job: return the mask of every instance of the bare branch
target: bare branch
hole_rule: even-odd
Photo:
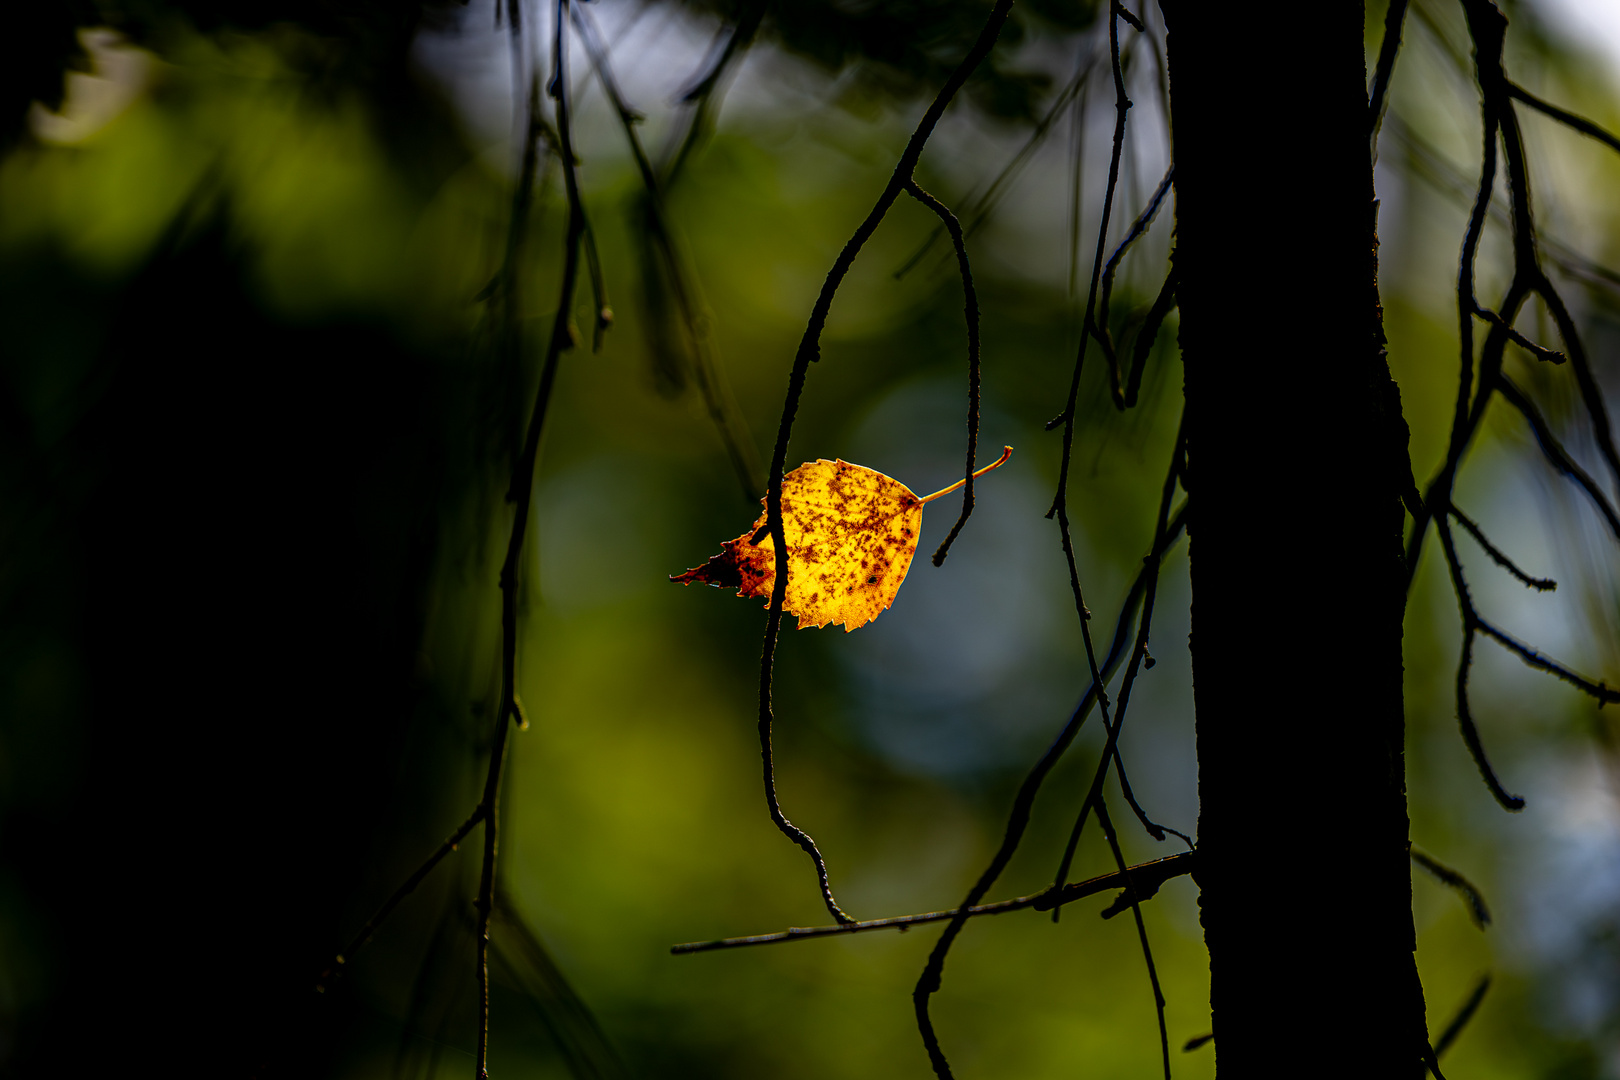
[[[1620,153],[1620,138],[1591,121],[1553,105],[1534,95],[1515,83],[1509,82],[1508,91],[1510,96],[1577,131],[1602,143]]]
[[[774,933],[679,944],[671,947],[671,954],[680,955],[890,929],[904,931],[914,926],[954,919],[999,914],[1025,909],[1046,910],[1054,899],[1050,889],[1042,892],[1003,901],[949,910],[816,927],[794,928]],[[1174,877],[1194,872],[1196,862],[1195,852],[1185,852],[1128,868],[1128,874],[1115,872],[1063,886],[1063,902],[1070,902],[1111,890],[1134,886],[1140,895]]]
[[[1497,381],[1497,388],[1503,399],[1519,411],[1529,425],[1543,455],[1554,468],[1568,477],[1585,492],[1604,517],[1616,539],[1620,541],[1620,516],[1596,482],[1571,456],[1552,432],[1546,420],[1535,405],[1511,379],[1501,375]]]
[[[833,900],[824,860],[812,839],[783,815],[776,795],[771,745],[771,690],[775,648],[779,635],[788,576],[788,553],[782,509],[781,489],[792,428],[810,364],[819,359],[820,337],[838,288],[858,254],[912,178],[924,146],[946,108],[971,73],[989,53],[1009,15],[1013,0],[997,0],[976,42],[950,76],[921,119],[877,203],[846,244],[827,275],[798,348],[790,375],[767,485],[767,527],[776,551],[776,574],[761,658],[758,722],[766,800],[772,820],[783,833],[809,855],[815,865],[824,903],[838,922],[852,921]]]
[[[1452,1045],[1475,1014],[1488,992],[1492,981],[1490,974],[1486,973],[1480,979],[1468,998],[1444,1030],[1434,1046],[1434,1055],[1437,1059]]]
[[[1454,889],[1464,898],[1471,921],[1481,930],[1485,929],[1492,921],[1488,908],[1480,891],[1460,873],[1415,849],[1410,849],[1409,856],[1412,861],[1444,884]]]
[[[938,216],[950,235],[957,258],[963,288],[968,337],[968,366],[969,370],[966,463],[962,511],[933,557],[934,566],[940,566],[974,509],[973,484],[979,428],[980,396],[981,390],[979,309],[962,228],[956,217],[937,199],[922,189],[913,178],[907,180],[906,191]]]
[[[1557,588],[1556,582],[1550,579],[1534,578],[1524,572],[1486,538],[1479,526],[1453,504],[1449,509],[1449,513],[1465,528],[1492,560],[1505,569],[1513,576],[1529,587],[1542,591],[1551,591]]]
[[[1400,47],[1405,14],[1408,6],[1408,0],[1391,0],[1386,10],[1384,32],[1369,98],[1369,125],[1372,147],[1376,152],[1376,141],[1386,105],[1388,89]]]
[[[324,993],[340,976],[344,966],[366,943],[399,904],[420,885],[439,862],[458,848],[459,844],[474,827],[483,820],[485,809],[480,804],[472,813],[395,891],[366,922],[318,979],[315,989],[317,993]]]

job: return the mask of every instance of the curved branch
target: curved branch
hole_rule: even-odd
[[[966,466],[963,488],[963,506],[958,518],[934,554],[932,561],[936,567],[942,565],[951,546],[965,525],[974,508],[973,484],[979,428],[980,398],[981,390],[979,309],[962,228],[957,218],[939,200],[922,189],[915,180],[908,178],[905,191],[938,216],[950,235],[956,255],[963,287],[968,339],[968,365],[969,369]]]
[[[812,839],[783,816],[775,790],[771,743],[771,691],[775,649],[780,631],[788,574],[788,552],[781,502],[781,489],[791,431],[806,380],[809,364],[819,359],[819,342],[834,296],[858,254],[911,179],[925,144],[946,108],[972,72],[989,53],[1009,15],[1013,0],[997,0],[976,42],[945,83],[913,133],[877,203],[841,251],[822,286],[793,362],[767,484],[767,528],[775,546],[776,574],[762,650],[758,706],[758,724],[766,799],[775,826],[810,856],[816,867],[823,901],[838,922],[853,921],[838,907],[830,889],[825,862]]]

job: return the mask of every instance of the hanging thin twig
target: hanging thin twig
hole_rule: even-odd
[[[1106,807],[1106,799],[1099,797],[1096,806],[1099,823],[1115,860],[1117,871],[1129,884],[1111,908],[1102,914],[1106,919],[1123,904],[1128,904],[1133,914],[1155,1004],[1161,1044],[1162,1067],[1165,1080],[1170,1080],[1171,1072],[1168,1035],[1165,1018],[1166,1002],[1159,981],[1141,911],[1141,902],[1153,893],[1139,893],[1133,871],[1128,868]]]
[[[788,576],[788,551],[782,507],[781,490],[791,432],[810,364],[819,359],[820,339],[835,294],[858,254],[912,178],[924,146],[946,108],[971,73],[990,52],[1011,9],[1012,0],[997,0],[975,44],[950,76],[920,121],[877,203],[841,251],[823,285],[798,348],[790,375],[767,484],[767,529],[773,541],[776,557],[776,574],[762,652],[759,691],[758,725],[765,792],[770,815],[777,828],[810,856],[816,868],[823,901],[838,922],[854,921],[839,908],[830,889],[825,862],[811,837],[783,816],[776,793],[771,745],[772,706],[771,693],[775,648],[779,635]]]
[[[493,911],[497,850],[499,785],[510,724],[521,719],[516,690],[516,660],[519,569],[530,512],[539,447],[562,353],[575,345],[569,319],[573,303],[586,224],[573,151],[567,87],[567,10],[570,0],[557,0],[553,42],[553,72],[547,88],[554,100],[568,210],[559,298],[528,428],[507,498],[513,503],[513,524],[500,576],[502,600],[501,691],[484,792],[484,847],[476,905],[477,920],[476,938],[480,1011],[477,1029],[476,1074],[478,1080],[487,1078],[489,991],[488,956],[490,919]]]
[[[957,259],[963,287],[968,339],[968,395],[966,464],[962,510],[958,518],[934,554],[933,562],[936,567],[942,565],[952,544],[960,533],[974,509],[974,493],[973,484],[979,428],[981,382],[979,309],[962,228],[956,217],[937,199],[922,189],[915,180],[908,178],[905,191],[938,216],[950,235]]]

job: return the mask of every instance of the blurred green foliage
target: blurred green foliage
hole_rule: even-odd
[[[542,179],[518,317],[532,366],[512,372],[491,361],[486,285],[507,245],[511,154],[472,135],[464,97],[424,69],[418,34],[489,36],[492,11],[350,4],[132,4],[94,9],[133,38],[100,46],[137,67],[126,106],[75,129],[27,119],[88,21],[79,7],[29,7],[45,68],[7,75],[11,150],[0,164],[0,327],[5,403],[0,873],[0,1069],[29,1076],[50,1061],[202,1057],[213,1071],[359,1076],[465,1075],[472,1067],[471,851],[457,854],[398,912],[324,1001],[306,990],[342,940],[474,804],[495,693],[505,474],[556,295],[563,213],[554,163]],[[637,324],[641,309],[625,300],[602,354],[567,353],[541,462],[520,649],[520,688],[533,728],[515,737],[504,810],[502,887],[545,955],[497,921],[492,1050],[496,1075],[925,1077],[908,998],[935,929],[676,958],[670,943],[825,922],[807,862],[772,827],[761,802],[754,717],[761,610],[721,593],[668,586],[754,518],[694,392],[672,395]],[[916,565],[893,610],[861,633],[788,632],[778,652],[776,767],[786,813],[818,839],[845,909],[865,918],[951,907],[988,859],[1017,781],[1084,689],[1084,665],[1049,503],[1058,451],[1042,424],[1059,407],[1076,341],[1075,301],[1048,266],[1067,202],[1058,166],[1021,186],[973,244],[985,324],[984,446],[1016,445],[1014,462],[981,484],[977,514],[944,568]],[[1487,969],[1494,985],[1446,1064],[1467,1077],[1611,1076],[1619,1065],[1613,878],[1548,861],[1563,850],[1615,853],[1613,721],[1499,654],[1480,661],[1481,722],[1499,768],[1532,798],[1522,817],[1499,815],[1456,737],[1449,695],[1458,631],[1444,580],[1427,561],[1408,616],[1409,781],[1415,842],[1481,884],[1499,918],[1482,936],[1455,895],[1419,873],[1413,882],[1419,956],[1436,1034]],[[820,278],[884,180],[913,115],[978,29],[981,4],[936,2],[772,6],[734,117],[692,158],[668,197],[742,421],[768,446],[789,361]],[[964,374],[960,286],[948,262],[893,275],[934,229],[927,212],[907,203],[893,211],[839,294],[788,461],[843,456],[930,491],[959,475]],[[963,1076],[1140,1076],[1157,1068],[1157,1033],[1132,926],[1076,904],[1057,925],[1029,911],[973,923],[954,952],[934,1014]],[[1410,169],[1417,137],[1469,170],[1477,134],[1445,54],[1411,25],[1391,108],[1412,136],[1382,143],[1384,309],[1420,479],[1441,456],[1453,390],[1450,280],[1465,211]],[[1583,670],[1615,680],[1613,567],[1573,500],[1540,484],[1525,432],[1500,417],[1460,489],[1500,541],[1566,587],[1536,610],[1504,590],[1481,590]],[[1072,498],[1090,606],[1107,626],[1144,549],[1179,406],[1179,358],[1164,333],[1135,414],[1115,415],[1096,366],[1086,378]],[[924,184],[955,204],[996,174],[1046,106],[1040,49],[1089,50],[1092,4],[1032,4],[924,162]],[[1176,551],[1126,752],[1149,811],[1189,833],[1197,826],[1183,548]],[[582,174],[612,298],[636,296],[639,182],[599,95],[581,95]],[[1526,121],[1557,178],[1549,224],[1596,261],[1620,258],[1616,163]],[[1208,974],[1192,883],[1181,878],[1145,907],[1175,1046],[1209,1030]],[[1099,746],[1092,730],[1049,782],[1030,834],[995,896],[1044,887]],[[1614,86],[1540,30],[1522,36],[1520,80],[1615,127]],[[1594,285],[1581,302],[1606,377],[1620,358],[1620,304]],[[1116,291],[1116,324],[1153,297],[1169,218]],[[683,9],[703,33],[742,10],[697,2]],[[1595,897],[1566,905],[1523,883],[1534,875]],[[1176,1056],[1178,1076],[1213,1073],[1209,1047]],[[813,90],[809,104],[762,93],[775,77]],[[1092,836],[1072,876],[1112,869]],[[1332,927],[1286,946],[1332,958]],[[1170,852],[1126,829],[1133,861]],[[89,1015],[106,1016],[102,1049],[80,1043]],[[1536,926],[1572,918],[1573,947]],[[953,515],[924,519],[929,550]],[[1427,3],[1440,34],[1457,18]]]

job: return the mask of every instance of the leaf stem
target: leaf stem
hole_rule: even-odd
[[[1013,447],[1005,445],[1001,456],[995,461],[975,471],[970,475],[975,479],[999,467],[1011,458]],[[920,498],[920,502],[925,504],[961,489],[967,483],[965,478],[931,494]]]

